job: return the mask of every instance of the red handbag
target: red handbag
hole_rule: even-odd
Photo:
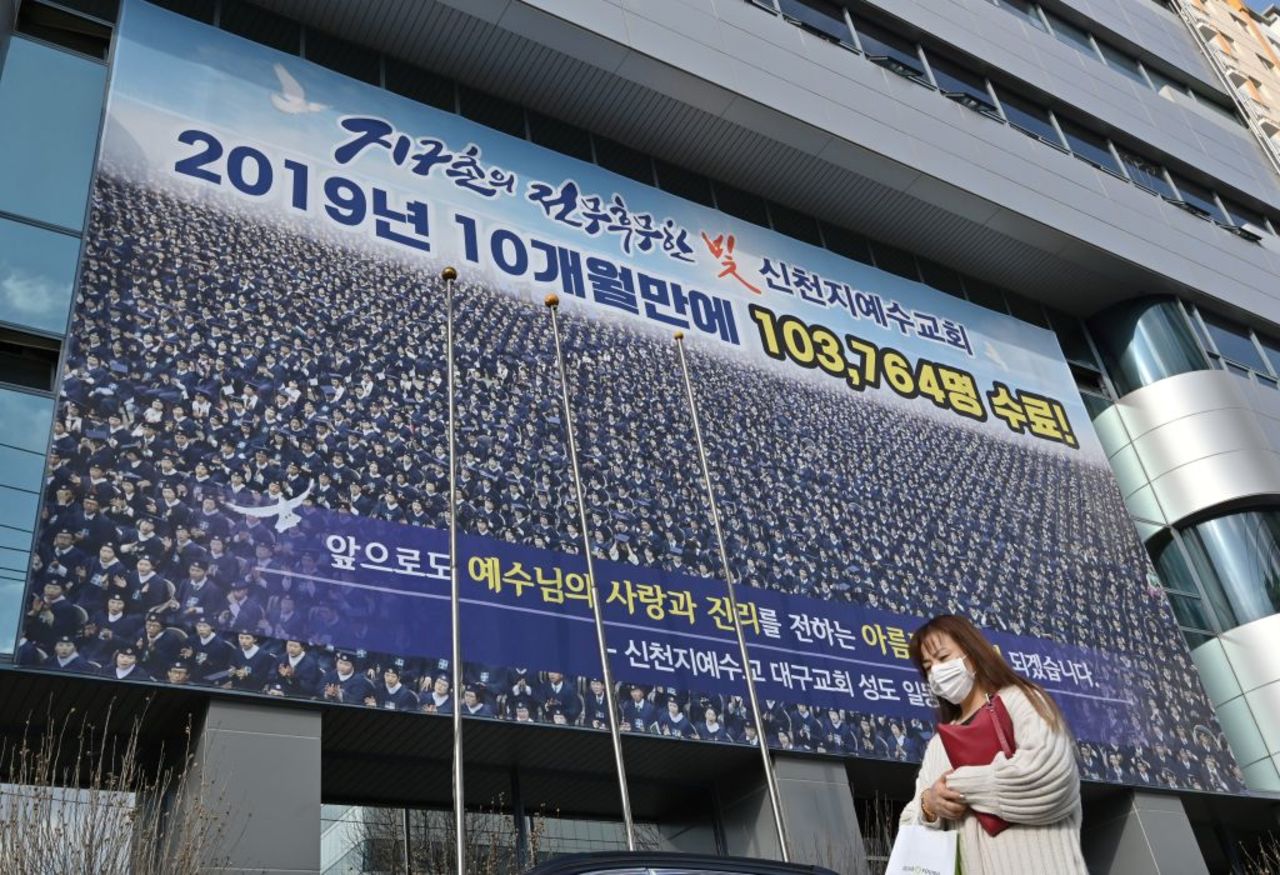
[[[944,748],[953,768],[989,765],[999,752],[1010,758],[1015,752],[1013,723],[1008,712],[999,696],[989,697],[986,704],[979,710],[968,724],[944,724],[937,727]],[[1009,826],[1009,822],[994,814],[974,811],[986,833],[992,836],[997,835]]]

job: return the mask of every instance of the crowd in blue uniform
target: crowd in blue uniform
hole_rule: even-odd
[[[438,273],[346,237],[327,239],[102,174],[93,198],[91,235],[56,420],[20,660],[48,668],[446,714],[456,706],[449,661],[343,647],[378,616],[368,598],[312,580],[326,551],[304,524],[285,532],[225,507],[272,503],[308,491],[307,504],[405,524],[445,527],[447,479],[442,312]],[[1127,728],[1149,746],[1080,746],[1085,775],[1129,782],[1234,790],[1243,785],[1208,709],[1188,705],[1182,691],[1199,686],[1161,593],[1145,584],[1147,561],[1107,468],[826,386],[794,380],[694,348],[691,361],[734,570],[743,583],[914,615],[959,612],[990,628],[1104,648],[1122,655],[1142,704]],[[718,566],[683,389],[670,337],[568,315],[565,342],[594,551],[613,560],[716,578]],[[538,299],[461,281],[458,285],[461,529],[569,554],[581,553],[548,319]],[[632,684],[622,676],[617,692],[626,731],[755,744],[758,731],[778,747],[917,761],[932,730],[926,722],[767,700],[757,721],[739,697]],[[461,706],[469,715],[606,727],[605,695],[599,679],[563,676],[553,667],[466,666]]]

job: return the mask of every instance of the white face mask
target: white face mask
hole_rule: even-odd
[[[937,697],[956,705],[963,703],[972,690],[976,679],[964,665],[965,656],[936,664],[929,671],[929,684],[931,692]]]

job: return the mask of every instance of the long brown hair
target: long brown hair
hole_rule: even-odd
[[[1015,673],[1003,657],[972,622],[961,616],[944,613],[933,618],[913,632],[909,645],[909,657],[927,683],[928,675],[924,667],[923,643],[930,635],[947,634],[969,659],[970,667],[975,674],[975,684],[993,694],[1006,686],[1016,686],[1022,690],[1041,717],[1055,730],[1067,726],[1056,703],[1041,686]],[[960,707],[938,696],[938,723],[949,723],[962,716]]]

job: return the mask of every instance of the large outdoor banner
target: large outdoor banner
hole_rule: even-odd
[[[198,684],[367,707],[603,728],[608,725],[582,540],[589,540],[626,731],[744,743],[915,761],[932,731],[933,700],[906,655],[910,633],[930,615],[961,612],[984,628],[1017,670],[1050,689],[1071,720],[1087,777],[1117,782],[1240,792],[1243,786],[1051,333],[368,85],[133,0],[122,13],[89,237],[65,365],[21,661],[127,681]],[[462,631],[467,689],[451,691],[442,267],[457,266]],[[751,657],[741,664],[674,338],[683,331]],[[558,294],[589,530],[579,530],[546,294]],[[745,707],[747,670],[757,681],[763,714]]]

